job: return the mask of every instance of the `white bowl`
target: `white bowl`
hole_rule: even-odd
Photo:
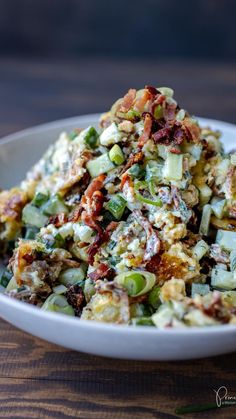
[[[236,350],[236,326],[230,325],[215,326],[202,328],[174,329],[159,330],[153,327],[112,325],[82,320],[63,315],[42,311],[36,307],[14,300],[0,293],[0,316],[21,329],[41,338],[68,348],[93,354],[125,359],[148,360],[180,360],[205,357],[226,353]],[[17,184],[24,176],[27,170],[37,161],[49,144],[53,142],[61,131],[65,130],[69,131],[76,127],[97,126],[99,115],[87,115],[63,120],[31,128],[9,136],[0,141],[0,186],[6,188]],[[213,128],[222,131],[225,147],[228,151],[235,145],[236,133],[236,126],[223,122],[199,118],[201,125],[209,125]]]

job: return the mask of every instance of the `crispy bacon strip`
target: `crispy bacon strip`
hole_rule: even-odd
[[[143,132],[138,141],[138,149],[139,147],[141,150],[144,145],[149,139],[151,135],[152,125],[152,118],[150,114],[146,112],[144,122],[144,127]]]
[[[145,88],[143,93],[142,96],[137,99],[136,100],[134,104],[134,109],[140,112],[142,112],[143,111],[146,104],[148,100],[152,98],[152,95],[149,90]]]
[[[97,281],[99,279],[105,279],[103,278],[111,279],[113,278],[115,273],[113,269],[109,267],[106,263],[101,263],[97,269],[89,274],[89,278],[93,280],[93,281]]]
[[[144,261],[148,261],[155,255],[160,252],[160,240],[157,233],[152,227],[150,223],[142,214],[140,210],[134,210],[133,213],[139,224],[142,226],[146,233],[147,239],[146,244],[146,248],[144,257]]]
[[[89,185],[84,194],[87,197],[91,198],[93,195],[95,191],[100,191],[103,187],[104,181],[106,177],[104,174],[102,174],[92,180]]]
[[[125,95],[119,108],[118,109],[119,112],[124,112],[124,113],[128,112],[132,105],[135,99],[136,95],[136,89],[129,89],[128,93]]]

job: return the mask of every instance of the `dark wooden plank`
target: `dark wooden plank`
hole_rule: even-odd
[[[207,359],[182,362],[146,362],[115,360],[78,353],[60,348],[24,333],[8,325],[5,321],[0,321],[0,417],[16,417],[16,412],[19,417],[104,417],[110,418],[123,417],[168,418],[177,417],[174,412],[176,408],[185,405],[215,402],[214,390],[222,385],[226,386],[231,394],[235,394],[236,390],[235,381],[235,370],[236,354],[231,354],[224,356]],[[227,409],[228,418],[235,417],[236,409],[232,408]],[[225,412],[219,410],[215,414],[216,418],[226,417]],[[201,418],[210,417],[202,413]]]

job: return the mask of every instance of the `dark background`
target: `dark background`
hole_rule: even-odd
[[[114,1],[110,0],[0,0],[0,52],[8,54],[55,57],[79,58],[90,55],[116,57],[152,57],[159,58],[166,57],[212,59],[232,61],[236,59],[236,32],[235,28],[236,4],[234,0],[119,0]]]
[[[146,84],[161,85],[168,85],[175,89],[176,97],[182,107],[186,108],[193,114],[236,122],[235,102],[236,88],[235,78],[236,68],[236,1],[232,0],[115,0],[0,0],[0,136],[31,125],[80,114],[104,111],[130,87],[140,88]]]

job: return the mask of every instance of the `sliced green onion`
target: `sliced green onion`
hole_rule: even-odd
[[[223,230],[218,230],[216,237],[216,243],[220,245],[220,247],[224,249],[229,251],[236,250],[236,232],[234,232]]]
[[[203,296],[209,293],[210,292],[210,288],[208,284],[194,283],[192,283],[191,290],[191,295],[192,299],[195,295],[199,295]]]
[[[123,286],[127,289],[128,295],[133,296],[134,296],[140,293],[145,286],[146,281],[142,275],[138,273],[133,273],[130,275],[125,277],[123,282]]]
[[[86,166],[92,178],[99,176],[101,174],[108,172],[113,169],[115,168],[115,166],[110,159],[108,153],[106,153],[92,160],[89,160]]]
[[[36,207],[31,204],[27,204],[24,208],[22,214],[22,222],[23,220],[24,224],[34,226],[40,228],[41,228],[47,223],[48,219],[45,215],[41,213],[40,209]]]
[[[62,313],[67,315],[74,316],[75,314],[73,308],[68,304],[67,300],[64,296],[55,294],[51,294],[46,300],[43,305],[41,309],[45,311],[49,311]]]
[[[62,213],[68,214],[68,209],[60,196],[56,195],[55,195],[51,197],[42,208],[44,214],[49,215],[54,215]]]
[[[59,276],[59,282],[64,285],[67,286],[76,284],[84,280],[86,276],[87,266],[86,264],[82,263],[79,268],[69,268],[61,272]]]
[[[235,279],[233,273],[220,268],[216,268],[212,270],[211,279],[211,283],[212,287],[217,288],[228,290],[232,290],[236,288],[236,277]]]
[[[118,220],[120,220],[123,214],[126,207],[127,202],[126,201],[121,195],[117,194],[115,195],[113,195],[109,202],[105,204],[105,208]]]
[[[133,324],[131,325],[138,326],[154,326],[154,324],[151,317],[139,317],[137,318],[132,318],[131,323]]]
[[[91,126],[89,127],[83,131],[82,131],[81,135],[83,133],[84,142],[91,148],[93,149],[97,147],[98,141],[99,136],[95,128]]]
[[[167,152],[167,156],[165,162],[163,173],[164,178],[168,180],[181,180],[183,175],[183,154],[176,154],[169,152]]]
[[[160,296],[161,288],[157,286],[155,286],[150,292],[149,296],[148,297],[148,302],[155,310],[159,307],[161,303]]]
[[[67,287],[62,284],[61,284],[59,285],[58,285],[53,288],[53,292],[58,295],[64,294],[67,290]]]
[[[209,231],[210,221],[212,210],[211,205],[207,204],[205,205],[204,206],[202,212],[202,216],[200,225],[199,230],[199,234],[206,236],[207,236]]]
[[[215,197],[211,200],[211,204],[212,210],[214,214],[217,218],[222,219],[224,215],[224,211],[226,203],[226,199],[222,199],[217,197]]]
[[[37,207],[40,207],[48,201],[49,197],[49,196],[40,192],[39,192],[37,193],[36,193],[32,201],[31,200],[31,204]]]
[[[0,285],[4,287],[5,288],[7,287],[9,283],[13,276],[13,275],[7,268],[3,270],[0,277]]]
[[[122,150],[118,144],[115,144],[111,149],[109,152],[109,157],[112,162],[116,165],[120,165],[125,161],[125,157]]]
[[[135,193],[136,197],[139,201],[147,204],[156,206],[160,207],[162,206],[162,202],[160,198],[156,197],[155,196],[155,201],[144,197],[139,191],[139,189],[147,188],[148,187],[148,183],[144,181],[137,181],[134,185]]]
[[[133,296],[139,296],[145,294],[152,289],[156,281],[156,279],[155,275],[149,272],[143,271],[139,270],[141,271],[131,271],[122,273],[115,277],[114,281],[119,284],[123,286],[127,289],[128,295]]]
[[[128,174],[134,179],[140,179],[145,176],[145,170],[137,163],[133,165],[128,170]]]
[[[162,118],[163,116],[163,109],[161,105],[160,104],[156,106],[154,112],[154,118],[157,119],[157,120]]]
[[[194,255],[195,255],[198,260],[199,260],[208,252],[209,248],[208,244],[203,240],[200,240],[194,247],[192,250]]]

